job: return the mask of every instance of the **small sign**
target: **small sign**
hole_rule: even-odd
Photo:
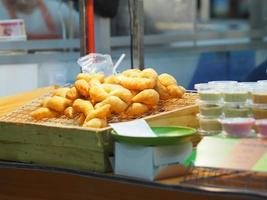
[[[216,136],[212,137],[206,137],[202,139],[197,148],[196,158],[195,162],[195,166],[204,167],[225,168],[229,169],[246,170],[251,170],[256,171],[267,172],[267,140],[260,139],[256,138],[227,138]]]
[[[12,20],[0,20],[0,41],[19,41],[26,40],[26,34],[24,20],[20,19],[16,19]]]
[[[119,134],[119,135],[133,137],[157,137],[157,136],[146,122],[144,119],[137,119],[139,120],[135,120],[127,122],[115,123],[109,125]]]

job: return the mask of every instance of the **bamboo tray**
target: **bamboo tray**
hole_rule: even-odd
[[[63,116],[56,119],[48,119],[40,121],[33,120],[30,116],[29,113],[37,108],[42,100],[42,99],[51,94],[49,93],[24,105],[16,110],[0,117],[0,159],[4,160],[43,164],[49,166],[67,168],[81,170],[86,170],[102,172],[107,172],[111,169],[108,157],[113,154],[113,140],[110,135],[111,127],[99,129],[91,129],[78,126],[75,120],[68,119]],[[194,127],[198,127],[198,121],[195,114],[198,113],[198,107],[195,103],[197,98],[196,94],[187,93],[185,98],[171,102],[166,103],[168,109],[161,107],[162,110],[152,111],[146,115],[142,116],[151,126],[169,126],[180,125]],[[113,122],[130,119],[122,119],[115,116],[110,120]]]

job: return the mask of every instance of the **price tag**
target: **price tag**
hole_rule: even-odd
[[[16,19],[12,20],[0,20],[0,41],[17,41],[26,40],[26,34],[24,20],[20,19]]]

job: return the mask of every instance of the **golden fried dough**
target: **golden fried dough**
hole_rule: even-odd
[[[56,112],[49,109],[49,108],[48,108],[43,107],[39,108],[36,110],[30,113],[31,117],[37,120],[40,120],[46,118],[54,118],[59,116],[60,115]]]
[[[90,74],[86,73],[80,73],[78,74],[76,79],[79,80],[83,79],[84,80],[88,82],[89,83],[92,79],[96,79],[101,83],[105,82],[104,81],[104,77],[105,78],[103,73]]]
[[[95,109],[94,108],[92,104],[89,100],[78,99],[73,102],[73,107],[76,113],[77,112],[82,113],[86,116],[91,112]]]
[[[153,69],[152,68],[148,68],[146,69],[145,69],[140,73],[139,77],[143,78],[147,78],[155,80],[158,76],[157,72]]]
[[[118,89],[123,89],[125,88],[120,85],[112,84],[105,83],[101,85],[102,89],[103,87],[104,89],[107,93],[111,93],[110,92],[115,90]]]
[[[81,113],[78,118],[77,121],[79,125],[83,125],[86,117],[85,116],[83,113]]]
[[[123,72],[122,73],[123,76],[130,77],[139,77],[141,70],[137,69],[129,69],[127,70],[126,70]]]
[[[69,91],[66,93],[66,97],[71,100],[74,100],[80,97],[80,95],[77,89],[75,88],[77,87],[71,87]]]
[[[160,99],[165,100],[172,98],[170,95],[168,90],[166,86],[165,88],[164,84],[163,86],[159,80],[157,80],[157,85],[156,83],[155,89],[159,94],[160,95]]]
[[[161,84],[166,87],[172,85],[177,85],[177,83],[176,79],[172,76],[168,74],[164,73],[160,75],[159,74],[158,78]]]
[[[168,92],[172,98],[181,98],[185,92],[182,88],[176,85],[171,85],[167,87]]]
[[[129,90],[125,88],[120,88],[122,89],[117,89],[110,92],[109,95],[113,96],[117,96],[118,97],[122,100],[127,103],[130,103],[133,96],[130,90]]]
[[[101,84],[101,82],[97,79],[92,79],[89,83],[89,88],[96,86],[100,86]]]
[[[41,106],[43,107],[47,107],[47,105],[48,101],[53,97],[47,97],[42,101]]]
[[[119,76],[120,84],[124,87],[131,90],[142,90],[155,88],[154,87],[156,83],[156,80],[145,78],[129,77],[123,76]]]
[[[89,84],[83,79],[79,79],[81,80],[77,80],[74,84],[76,88],[81,95],[85,97],[89,97]]]
[[[63,113],[66,108],[72,104],[72,101],[63,97],[57,96],[53,96],[53,97],[49,99],[46,105],[46,107],[50,108],[50,109],[58,112]]]
[[[107,120],[105,119],[94,118],[92,119],[87,122],[83,124],[83,127],[92,128],[103,128],[107,126]]]
[[[64,111],[64,115],[69,118],[72,119],[74,118],[75,112],[73,108],[74,107],[69,106],[71,107],[67,107]]]
[[[111,106],[109,104],[105,104],[107,105],[102,105],[104,106],[100,107],[93,111],[88,114],[85,120],[85,123],[89,121],[94,118],[100,118],[102,119],[107,118],[111,115],[111,111],[110,110]]]
[[[103,87],[99,86],[95,86],[91,87],[89,91],[90,97],[90,98],[94,103],[102,101],[106,99],[109,95],[104,89]]]
[[[145,105],[156,106],[158,104],[159,100],[159,96],[158,92],[157,92],[153,89],[147,89],[145,90],[144,90],[136,95],[132,100],[133,102],[142,103],[147,104]]]
[[[64,88],[59,88],[54,91],[53,96],[57,96],[66,97],[67,92],[71,89],[70,88],[62,87]]]
[[[103,101],[95,105],[95,109],[97,109],[107,104],[111,105],[111,112],[117,113],[121,113],[121,112],[125,111],[128,105],[118,97],[114,96],[111,96],[109,97]]]
[[[117,84],[121,83],[120,82],[116,75],[112,75],[110,76],[106,78],[105,77],[104,83]]]
[[[125,114],[129,116],[135,117],[140,116],[147,112],[149,109],[147,108],[149,107],[144,104],[140,103],[134,103],[130,105],[126,111]]]

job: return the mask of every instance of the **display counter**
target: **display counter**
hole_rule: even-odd
[[[48,167],[40,165],[0,161],[0,199],[24,199],[100,199],[165,199],[258,199],[267,199],[267,176],[258,174],[251,172],[242,172],[222,170],[188,168],[182,175],[172,178],[156,181],[147,181],[115,175],[111,173],[99,173]],[[0,99],[0,116],[14,110],[18,107],[45,93],[52,88],[47,87],[34,91]]]

